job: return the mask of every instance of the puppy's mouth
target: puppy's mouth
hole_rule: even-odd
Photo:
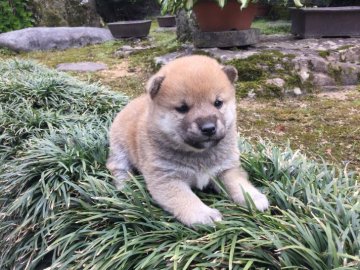
[[[198,150],[204,150],[215,146],[224,138],[222,137],[220,138],[209,138],[205,140],[199,140],[187,139],[186,138],[184,142],[190,146]]]

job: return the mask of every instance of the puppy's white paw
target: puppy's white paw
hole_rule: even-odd
[[[251,197],[251,198],[254,203],[256,208],[261,211],[262,211],[266,210],[269,206],[269,202],[266,196],[254,188],[254,189],[245,192]],[[238,194],[231,199],[235,200],[233,201],[241,205],[246,205],[244,195],[241,193]]]
[[[251,197],[257,209],[261,211],[264,211],[269,208],[269,202],[266,196],[263,194],[259,192],[258,192],[254,194],[250,194]]]
[[[191,227],[197,224],[213,225],[215,223],[213,222],[218,222],[222,220],[222,216],[220,212],[216,209],[205,206],[201,206],[203,207],[189,209],[184,213],[183,213],[179,216],[178,217],[180,221],[186,225]]]

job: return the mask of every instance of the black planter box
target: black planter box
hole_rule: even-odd
[[[115,38],[135,38],[146,37],[149,33],[149,32],[151,25],[151,20],[136,20],[134,21],[123,21],[111,23],[108,23],[107,25],[112,34]]]
[[[360,37],[360,6],[352,6],[350,7],[338,7],[316,8],[290,8],[291,18],[292,20],[291,33],[298,37],[303,38],[337,37]]]
[[[158,16],[157,19],[159,26],[160,27],[175,27],[176,25],[176,23],[175,16],[165,15],[167,16]]]

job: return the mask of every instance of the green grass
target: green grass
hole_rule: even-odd
[[[247,102],[240,101],[238,108],[238,121],[240,132],[243,136],[251,137],[252,141],[256,142],[258,137],[265,137],[280,144],[289,141],[293,149],[301,149],[313,157],[317,158],[321,157],[332,163],[342,165],[348,164],[350,168],[360,172],[360,151],[359,128],[360,114],[358,113],[360,108],[360,92],[353,91],[345,100],[314,96],[310,96],[296,99],[270,100],[258,100],[255,102]]]
[[[288,34],[290,33],[291,23],[288,21],[279,20],[277,21],[271,21],[262,19],[258,19],[253,22],[251,27],[260,29],[261,34],[267,35],[280,34]]]
[[[157,206],[147,192],[142,177],[132,177],[124,191],[116,191],[105,167],[108,146],[107,141],[107,130],[114,115],[127,102],[127,98],[98,86],[80,82],[66,75],[29,62],[17,61],[7,61],[0,64],[1,140],[0,163],[0,269],[92,269],[356,269],[360,264],[360,227],[359,176],[344,168],[331,167],[324,163],[316,163],[297,151],[293,151],[288,147],[281,149],[269,142],[261,141],[253,146],[243,139],[239,140],[243,166],[249,173],[252,181],[266,193],[271,202],[271,207],[265,214],[256,211],[250,200],[247,207],[240,207],[232,203],[224,192],[218,195],[197,192],[205,203],[220,210],[225,219],[215,227],[199,227],[195,230],[185,227]]]

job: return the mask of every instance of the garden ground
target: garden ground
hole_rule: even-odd
[[[359,88],[353,87],[341,91],[322,93],[315,93],[295,98],[259,98],[255,99],[243,98],[238,98],[238,124],[240,133],[254,141],[260,137],[267,138],[280,145],[289,143],[293,149],[300,149],[305,153],[317,159],[321,156],[328,162],[344,165],[348,163],[350,168],[360,171],[360,131],[359,127],[360,119],[360,95]],[[153,58],[167,53],[175,51],[181,47],[176,41],[175,33],[170,31],[158,32],[156,23],[154,23],[150,34],[151,38],[136,44],[145,45],[154,45],[154,47],[144,51],[136,53],[127,57],[114,57],[114,53],[123,45],[134,44],[134,41],[116,41],[75,49],[70,49],[63,51],[23,53],[16,55],[3,50],[2,58],[9,58],[16,57],[26,59],[34,59],[54,69],[59,63],[85,61],[102,62],[108,65],[110,69],[94,73],[82,73],[70,72],[74,76],[86,81],[98,82],[109,87],[113,90],[123,92],[131,97],[135,97],[143,93],[145,82],[155,70]],[[285,22],[275,23],[268,25],[261,20],[255,23],[263,32],[269,34],[287,32],[289,26]]]
[[[249,172],[251,180],[267,194],[272,207],[264,213],[255,211],[251,201],[247,200],[247,207],[240,207],[230,201],[224,192],[219,195],[197,192],[205,203],[218,209],[225,219],[215,227],[200,227],[196,230],[185,227],[157,206],[144,188],[143,179],[134,177],[122,192],[115,190],[105,166],[108,146],[107,130],[113,116],[127,101],[126,97],[93,84],[84,83],[66,75],[30,62],[9,60],[0,62],[1,141],[0,154],[0,269],[42,269],[51,265],[51,269],[191,269],[356,269],[359,265],[359,180],[357,174],[315,162],[288,148],[281,149],[268,142],[250,144],[243,139],[239,141],[243,166]],[[358,137],[358,124],[359,96],[355,91],[332,93],[332,97],[315,94],[301,98],[263,99],[239,99],[239,130],[255,142],[260,135],[282,145],[288,140],[294,148],[302,146],[303,150],[316,157],[328,153],[324,159],[338,163],[358,157],[353,140]],[[109,64],[109,70],[95,73],[71,73],[82,80],[104,84],[116,91],[123,91],[134,98],[141,93],[146,80],[154,70],[153,57],[179,48],[172,33],[152,32],[152,43],[158,46],[122,59],[114,57],[114,52],[125,42],[115,42],[78,49],[56,52],[19,54],[17,58],[34,59],[54,68],[58,63],[80,61],[100,61]],[[4,58],[14,58],[11,53],[3,51]],[[334,131],[335,126],[341,126],[344,131]],[[345,153],[347,148],[355,154]]]

